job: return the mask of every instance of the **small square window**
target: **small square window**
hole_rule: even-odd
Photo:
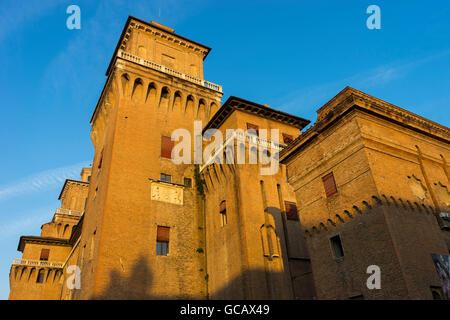
[[[334,257],[337,259],[344,257],[344,253],[340,236],[338,235],[335,236],[331,238],[330,239],[331,246],[334,254]]]
[[[185,176],[184,181],[184,186],[190,188],[192,187],[192,182],[191,178],[186,178]]]
[[[160,181],[162,181],[166,182],[171,183],[171,175],[166,174],[162,173],[160,175]]]

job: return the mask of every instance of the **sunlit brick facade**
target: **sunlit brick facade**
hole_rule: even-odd
[[[222,87],[203,79],[203,62],[211,49],[177,34],[166,26],[129,17],[107,70],[107,80],[91,119],[91,138],[95,150],[92,168],[82,169],[81,181],[67,180],[60,195],[61,205],[51,222],[43,225],[41,236],[22,236],[18,248],[24,255],[13,263],[10,274],[11,299],[343,299],[361,296],[365,298],[431,299],[430,287],[439,288],[439,282],[431,261],[424,261],[432,253],[448,254],[447,222],[439,215],[450,206],[449,183],[449,129],[350,88],[345,89],[318,111],[318,120],[311,128],[302,132],[310,121],[263,105],[232,96],[222,105]],[[170,156],[175,143],[169,138],[176,129],[185,129],[192,138],[191,145],[210,129],[218,129],[225,137],[227,129],[277,129],[281,163],[275,174],[261,175],[262,164],[251,164],[250,157],[256,154],[250,142],[233,142],[232,158],[236,160],[238,149],[243,151],[245,164],[219,164],[212,162],[175,164]],[[372,293],[365,289],[366,263],[381,265],[384,288]],[[342,234],[343,257],[334,260],[328,239]],[[67,283],[73,275],[71,265],[80,267],[80,288],[69,287]],[[203,149],[211,143],[203,139]]]

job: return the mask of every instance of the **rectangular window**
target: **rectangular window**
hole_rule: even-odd
[[[259,127],[256,125],[249,123],[247,123],[247,130],[254,130],[256,133],[257,136],[259,133]]]
[[[172,150],[174,146],[174,141],[172,141],[170,137],[162,136],[161,139],[161,157],[171,159],[171,156]]]
[[[324,185],[326,196],[327,197],[329,197],[337,193],[337,189],[333,173],[332,172],[322,177],[322,180]]]
[[[49,257],[49,254],[50,250],[48,249],[43,249],[41,250],[40,259],[42,261],[48,261]]]
[[[288,144],[293,141],[293,137],[294,136],[283,133],[282,136],[283,136],[283,140],[285,144]]]
[[[299,217],[298,216],[298,212],[297,210],[296,203],[292,202],[285,201],[285,206],[286,216],[287,220],[294,220],[298,221]]]
[[[162,173],[160,175],[160,181],[162,181],[166,182],[171,183],[171,175],[166,174]]]
[[[337,259],[342,258],[344,255],[344,253],[341,240],[339,235],[337,235],[331,238],[330,239],[331,246],[334,254],[334,257]]]
[[[157,255],[162,255],[166,256],[168,255],[169,247],[169,237],[170,229],[171,228],[167,227],[158,226],[157,229],[157,244],[156,251]]]
[[[190,188],[192,187],[192,182],[191,178],[186,178],[185,176],[184,181],[184,186]]]

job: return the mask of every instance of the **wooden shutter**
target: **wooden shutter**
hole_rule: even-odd
[[[49,257],[49,251],[51,250],[47,249],[42,249],[41,251],[40,260],[48,261]]]
[[[221,202],[220,205],[220,210],[219,212],[223,214],[226,213],[226,202],[225,200]]]
[[[298,213],[296,205],[296,203],[292,202],[285,201],[285,206],[286,216],[288,220],[298,220]]]
[[[259,127],[256,125],[249,123],[247,123],[247,130],[251,129],[255,130],[257,135],[259,134]]]
[[[284,133],[282,134],[284,143],[287,144],[293,141],[293,137],[294,136],[290,135]]]
[[[322,178],[326,194],[327,197],[329,197],[337,193],[337,190],[333,173],[332,172],[322,177]]]
[[[160,242],[169,242],[169,236],[170,228],[168,227],[164,227],[158,226],[157,229],[157,241]]]
[[[172,141],[170,137],[161,136],[161,157],[167,158],[171,159],[171,156],[172,150],[174,146],[174,141]]]

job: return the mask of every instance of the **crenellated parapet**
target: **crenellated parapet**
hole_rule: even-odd
[[[400,211],[407,212],[409,211],[425,215],[432,215],[436,212],[433,207],[417,202],[395,197],[382,194],[380,197],[374,195],[370,199],[364,200],[341,212],[337,213],[332,217],[328,219],[312,225],[305,225],[304,234],[307,236],[311,237],[324,231],[328,231],[341,225],[357,219],[362,216],[372,214],[375,210],[383,207],[386,208],[396,208]]]

